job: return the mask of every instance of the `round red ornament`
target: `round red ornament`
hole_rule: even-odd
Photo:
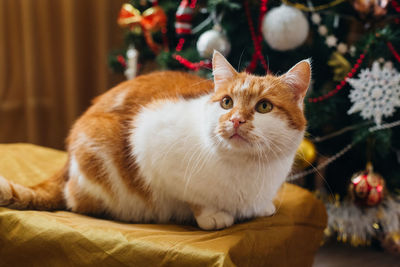
[[[365,171],[357,173],[351,178],[351,182],[349,187],[349,191],[350,195],[356,204],[363,206],[374,206],[378,204],[383,200],[385,188],[385,182],[381,175],[373,172],[372,164],[368,163]]]

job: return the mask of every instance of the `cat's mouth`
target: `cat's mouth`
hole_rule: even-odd
[[[244,142],[242,141],[247,142],[248,142],[248,140],[244,138],[244,137],[237,133],[235,133],[228,139],[237,141],[240,142]]]

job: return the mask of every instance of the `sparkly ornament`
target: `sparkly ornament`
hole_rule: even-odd
[[[354,175],[351,179],[351,183],[349,187],[349,192],[351,197],[356,204],[363,206],[374,206],[380,203],[384,197],[385,183],[384,179],[380,175],[373,172],[372,165],[371,163],[368,163],[366,168],[367,169],[363,171]]]
[[[337,39],[334,35],[330,35],[326,38],[326,42],[325,40],[327,46],[330,47],[335,47],[337,43]]]
[[[308,36],[309,26],[307,19],[301,11],[291,6],[282,5],[272,9],[267,13],[262,22],[262,31],[264,38],[270,47],[279,51],[285,51],[294,49],[303,44]]]
[[[370,14],[371,14],[376,17],[384,16],[387,12],[387,8],[389,1],[390,0],[353,0],[352,2],[354,9],[355,9],[359,12],[362,17],[364,17]]]
[[[340,202],[338,197],[333,201],[329,199],[324,199],[328,215],[328,224],[326,229],[324,232],[327,237],[335,236],[338,241],[351,244],[353,246],[360,246],[370,245],[372,239],[380,239],[383,246],[384,244],[381,238],[396,233],[400,233],[400,204],[399,199],[386,195],[383,201],[379,204],[375,206],[364,206],[356,205],[353,201],[345,200]],[[399,241],[396,236],[393,236],[396,243]]]
[[[214,51],[215,50],[219,51],[222,55],[226,56],[230,53],[231,45],[227,38],[226,34],[223,31],[220,25],[216,24],[212,29],[202,33],[197,42],[196,46],[199,53],[201,57],[211,59]]]
[[[375,124],[380,125],[382,121],[382,116],[389,117],[394,113],[396,107],[400,107],[400,74],[394,69],[390,63],[385,63],[381,69],[379,62],[375,61],[372,66],[372,69],[362,69],[358,79],[348,79],[348,81],[354,89],[350,92],[349,97],[353,105],[348,112],[348,114],[352,114],[361,110],[361,116],[365,119],[374,118]]]
[[[134,78],[137,74],[138,58],[139,54],[138,52],[132,44],[128,49],[126,54],[127,62],[127,67],[124,73],[127,79],[129,80]]]
[[[316,158],[316,150],[315,146],[309,139],[305,138],[304,138],[301,143],[296,153],[295,161],[294,165],[296,169],[304,169],[312,165],[314,162]]]
[[[189,0],[182,0],[176,12],[176,15],[175,30],[178,37],[182,37],[186,35],[190,35],[192,32],[192,22],[194,10],[189,4]]]

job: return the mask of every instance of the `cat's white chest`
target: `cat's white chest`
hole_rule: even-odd
[[[144,108],[136,118],[130,140],[132,147],[132,153],[135,158],[143,178],[154,192],[155,201],[165,202],[165,198],[170,197],[179,201],[207,206],[213,206],[240,216],[250,216],[257,209],[262,209],[262,203],[270,202],[285,178],[291,163],[285,165],[280,162],[267,164],[257,159],[251,160],[238,157],[232,157],[228,160],[208,143],[203,129],[204,117],[201,113],[206,97],[191,101],[167,102],[159,103],[155,109]]]

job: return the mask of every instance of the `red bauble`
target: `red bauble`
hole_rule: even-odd
[[[356,204],[363,206],[374,206],[378,204],[383,200],[385,188],[385,182],[383,178],[372,170],[372,165],[368,163],[366,170],[356,174],[352,177],[350,186],[349,188],[350,194]]]

